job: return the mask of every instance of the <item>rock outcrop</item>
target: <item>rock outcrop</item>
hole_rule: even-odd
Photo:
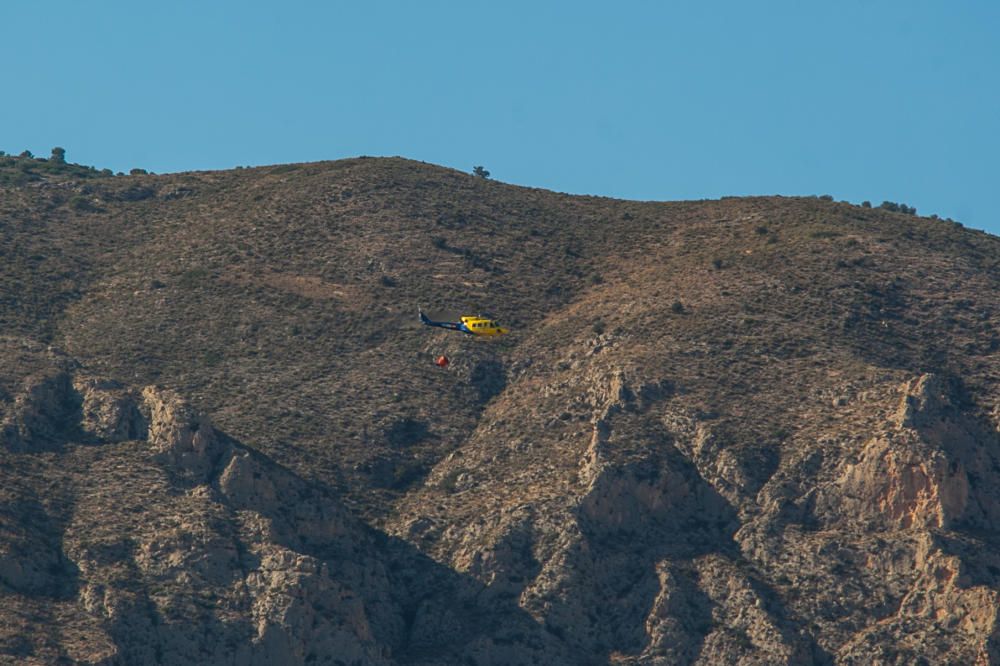
[[[23,380],[23,387],[3,420],[0,432],[0,437],[8,450],[16,452],[40,451],[58,447],[67,437],[74,435],[73,430],[79,419],[75,417],[79,409],[78,395],[74,392],[69,372],[57,369],[53,369],[29,376]]]
[[[389,665],[410,651],[446,654],[448,663],[476,657],[481,663],[503,664],[554,655],[564,662],[566,650],[540,635],[529,647],[505,642],[505,632],[541,632],[524,613],[478,598],[475,583],[458,581],[405,548],[380,549],[378,536],[356,520],[332,494],[224,435],[176,392],[149,386],[139,393],[113,382],[67,375],[26,393],[38,406],[26,413],[22,455],[35,451],[31,437],[48,437],[56,431],[45,419],[68,419],[79,442],[63,441],[53,461],[56,470],[67,458],[90,472],[61,493],[73,509],[61,520],[53,519],[50,508],[23,498],[5,504],[6,520],[0,526],[0,582],[27,608],[59,601],[89,633],[82,651],[62,637],[47,644],[44,633],[24,641],[23,653],[61,655],[89,663],[216,663],[253,664],[329,662]],[[455,614],[448,600],[458,586],[475,616],[505,615],[496,641],[480,622]],[[426,579],[414,592],[398,589],[399,576]],[[72,415],[53,411],[49,405],[62,399],[80,406]],[[188,631],[192,620],[212,630],[200,633]]]
[[[197,481],[204,481],[217,466],[220,458],[226,447],[217,435],[209,419],[198,413],[174,392],[161,390],[154,387],[148,387],[143,390],[143,411],[148,414],[148,442],[158,458],[170,467]]]
[[[136,392],[127,390],[120,383],[91,377],[54,367],[23,379],[23,386],[3,420],[1,438],[9,450],[18,451],[52,449],[69,440],[84,441],[89,439],[100,442],[119,442],[146,438],[148,423],[142,412],[140,399]]]
[[[143,413],[141,397],[118,382],[76,375],[73,380],[73,388],[80,395],[81,427],[83,432],[101,442],[120,442],[147,438],[149,425],[148,419]]]

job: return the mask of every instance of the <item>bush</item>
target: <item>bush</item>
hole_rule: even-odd
[[[55,164],[66,164],[65,155],[65,149],[61,147],[52,147],[50,161]]]
[[[685,309],[682,303],[678,300],[673,302],[671,306],[671,312],[676,314],[680,314],[684,313]]]
[[[216,350],[206,350],[202,357],[202,365],[210,367],[217,365],[225,358],[222,353]]]
[[[35,179],[38,177],[20,170],[14,171],[0,171],[0,184],[5,185],[22,186]]]
[[[202,267],[197,267],[186,270],[182,273],[177,281],[178,286],[187,289],[196,289],[202,287],[205,281],[209,278],[210,274],[208,270]]]
[[[892,212],[897,212],[912,215],[916,215],[917,211],[916,207],[911,207],[905,204],[888,201],[883,201],[879,208]]]
[[[134,168],[130,170],[129,174],[132,175],[146,175],[148,174],[147,170],[139,168]]]
[[[861,203],[861,206],[864,208],[871,208],[871,202],[866,200]]]
[[[825,201],[832,202],[834,198],[833,197],[833,196],[828,194],[824,194],[819,196],[819,199]]]
[[[455,469],[443,476],[437,487],[444,492],[450,494],[455,492],[458,478],[464,471],[463,469]]]
[[[811,238],[819,239],[823,239],[836,238],[842,235],[840,232],[828,229],[821,229],[813,231],[809,234]]]
[[[20,153],[19,157],[24,158],[32,158],[34,157],[30,150],[25,150],[21,153]]]
[[[86,197],[81,195],[78,195],[71,198],[68,203],[73,210],[79,212],[87,212],[95,210],[93,203]]]
[[[476,176],[480,178],[487,179],[490,177],[490,172],[482,166],[475,166],[472,173]]]

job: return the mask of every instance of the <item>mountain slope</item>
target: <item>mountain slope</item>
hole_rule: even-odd
[[[816,663],[989,662],[996,659],[998,468],[998,239],[948,223],[817,199],[770,197],[675,203],[626,202],[518,188],[402,159],[360,159],[223,172],[54,180],[3,187],[0,202],[3,357],[5,521],[0,556],[5,615],[2,651],[15,659],[213,661],[274,660],[379,663]],[[419,326],[416,307],[488,312],[516,330],[505,339],[484,341]],[[453,359],[446,371],[430,362],[441,352]],[[28,638],[28,621],[47,629]]]

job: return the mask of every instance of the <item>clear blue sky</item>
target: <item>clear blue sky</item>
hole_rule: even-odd
[[[0,39],[6,53],[0,75],[0,149],[46,156],[54,145],[65,147],[69,161],[126,171],[134,166],[164,172],[343,158],[360,155],[399,155],[467,170],[481,163],[502,181],[557,190],[638,199],[675,200],[751,194],[826,194],[856,202],[894,200],[1000,234],[1000,1],[980,1],[700,2],[330,1],[37,1],[0,2]]]

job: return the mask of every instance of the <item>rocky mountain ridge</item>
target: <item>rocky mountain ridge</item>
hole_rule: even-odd
[[[576,197],[514,187],[407,160],[359,160],[234,171],[41,182],[0,187],[1,321],[0,425],[4,501],[0,526],[0,656],[11,663],[706,664],[997,663],[999,403],[997,389],[1000,257],[998,239],[945,222],[815,199],[779,197],[654,204]],[[515,331],[489,342],[419,327],[416,306],[489,311]],[[431,363],[441,353],[453,359],[447,370]]]

